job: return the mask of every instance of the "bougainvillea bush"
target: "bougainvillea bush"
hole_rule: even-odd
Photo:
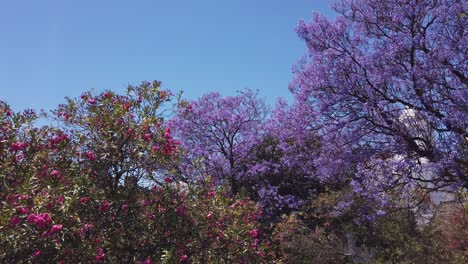
[[[179,142],[171,137],[171,128],[164,123],[162,109],[169,110],[171,105],[161,106],[171,99],[170,92],[160,89],[160,82],[145,83],[139,86],[130,86],[126,95],[119,95],[109,91],[98,94],[88,92],[76,99],[67,99],[67,103],[58,107],[49,118],[55,124],[48,126],[35,126],[38,116],[31,110],[16,114],[5,102],[1,102],[0,115],[0,180],[1,209],[0,220],[0,259],[2,263],[32,262],[37,263],[75,263],[79,262],[130,263],[257,263],[274,261],[275,255],[268,242],[262,235],[262,228],[258,221],[262,210],[247,197],[232,196],[220,186],[215,186],[205,180],[203,184],[189,185],[180,183],[171,169],[178,159]]]

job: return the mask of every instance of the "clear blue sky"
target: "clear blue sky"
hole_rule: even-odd
[[[144,80],[161,80],[165,87],[175,91],[185,90],[185,98],[194,99],[206,92],[215,91],[228,95],[247,87],[260,90],[261,95],[271,104],[280,96],[289,97],[287,86],[292,76],[291,67],[306,51],[305,45],[293,31],[299,19],[309,20],[313,10],[333,17],[329,0],[166,0],[129,1],[105,0],[49,0],[35,1],[4,0],[0,2],[0,99],[5,100],[17,110],[27,108],[50,109],[63,102],[65,96],[77,96],[88,89],[123,91],[128,84],[138,84]]]

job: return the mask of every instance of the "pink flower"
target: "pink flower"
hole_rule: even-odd
[[[28,143],[20,142],[15,142],[17,143],[12,143],[9,149],[11,151],[17,151],[22,149],[30,145]]]
[[[96,156],[92,151],[88,151],[87,153],[86,151],[86,156],[87,156],[89,160],[94,161],[96,161],[97,157]]]
[[[149,141],[151,138],[151,134],[148,133],[144,135],[145,140]]]
[[[64,200],[64,197],[62,196],[58,196],[56,200],[57,204],[62,204]]]
[[[157,146],[152,146],[152,150],[155,152],[159,150],[159,147]]]
[[[250,234],[253,238],[257,238],[258,236],[258,231],[259,230],[255,229],[253,230],[252,230],[249,232]]]
[[[21,207],[22,208],[18,208],[17,211],[19,214],[27,214],[28,213],[28,209],[27,208]]]
[[[209,193],[208,191],[208,195],[207,193],[206,198],[213,198],[215,195],[215,193],[212,189]]]
[[[31,196],[24,194],[22,194],[18,196],[18,199],[23,200],[29,199],[30,197]]]
[[[80,230],[80,236],[83,237],[86,233],[88,231],[93,229],[94,227],[94,225],[92,224],[83,224],[85,225],[81,227]]]
[[[32,224],[35,222],[36,216],[35,214],[30,214],[27,218],[28,222]]]
[[[170,184],[171,182],[172,184],[173,180],[167,177],[164,179],[165,182]]]
[[[35,251],[32,255],[33,257],[37,257],[41,255],[41,251],[39,250]]]
[[[44,214],[30,214],[27,219],[29,223],[34,224],[39,228],[43,228],[44,227],[52,222],[52,220],[47,213],[42,213]]]
[[[54,225],[53,225],[49,232],[49,235],[52,235],[62,230],[62,225],[58,224]]]
[[[16,216],[12,217],[10,220],[10,224],[14,226],[16,226],[19,222],[19,218]]]
[[[97,103],[96,102],[94,99],[90,99],[89,98],[88,103],[93,104]]]
[[[42,228],[44,227],[52,222],[52,220],[47,213],[42,214],[36,215],[34,223],[40,228]]]
[[[170,138],[171,130],[171,128],[169,127],[167,128],[166,129],[166,130],[164,134],[164,137],[167,138],[165,139]]]
[[[185,209],[186,209],[184,205],[179,205],[176,211],[179,216],[184,216],[186,212]]]
[[[95,260],[98,262],[102,262],[100,261],[104,260],[105,256],[104,252],[102,248],[100,248],[98,249],[98,253],[95,258]]]
[[[109,201],[105,200],[100,206],[98,210],[100,211],[98,212],[104,212],[109,210],[110,206],[110,205]]]
[[[128,208],[128,204],[127,203],[123,203],[125,204],[122,204],[121,208],[123,213],[125,213],[126,212]]]
[[[179,260],[181,261],[179,262],[186,262],[188,260],[188,256],[186,255],[182,255]]]
[[[88,197],[83,197],[79,199],[79,202],[82,204],[87,204],[89,202],[90,198]]]

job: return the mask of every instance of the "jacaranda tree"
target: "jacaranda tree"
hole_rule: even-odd
[[[341,164],[352,165],[348,171],[355,171],[351,184],[360,197],[376,203],[374,209],[389,203],[384,193],[393,190],[401,194],[410,193],[416,189],[435,190],[439,188],[455,189],[468,186],[468,129],[468,113],[467,102],[468,94],[467,33],[467,2],[459,0],[341,0],[336,2],[335,9],[339,14],[333,21],[315,13],[311,22],[300,22],[297,31],[308,47],[308,55],[295,68],[295,77],[290,87],[298,103],[310,105],[317,114],[318,126],[323,136],[321,155],[316,163],[318,176],[325,180],[335,180]]]
[[[193,160],[202,160],[199,168],[203,174],[214,176],[217,181],[229,184],[233,193],[237,193],[240,189],[242,179],[241,175],[246,163],[252,158],[253,145],[257,144],[262,132],[262,126],[267,114],[265,103],[259,99],[257,93],[251,90],[245,90],[234,96],[223,97],[218,93],[209,93],[194,101],[183,104],[180,108],[176,116],[171,122],[175,129],[178,137],[183,141],[182,145],[190,159],[184,166],[184,170],[193,167]]]
[[[235,96],[222,97],[217,93],[210,93],[194,101],[184,103],[171,123],[181,140],[183,149],[188,153],[187,158],[180,163],[180,169],[195,178],[194,171],[199,171],[203,175],[214,175],[219,182],[227,182],[234,193],[244,190],[254,199],[260,201],[267,216],[273,218],[298,209],[318,185],[313,177],[314,173],[312,159],[314,152],[317,148],[317,138],[313,130],[307,128],[308,123],[303,121],[308,117],[312,118],[307,111],[297,112],[295,108],[286,106],[284,101],[279,102],[278,107],[268,119],[265,104],[262,100],[258,99],[257,94],[250,90],[246,90]],[[199,160],[198,168],[194,165],[194,160]]]

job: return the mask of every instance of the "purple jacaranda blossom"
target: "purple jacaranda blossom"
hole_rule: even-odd
[[[466,19],[460,19],[461,14],[466,14],[467,4],[458,0],[436,1],[427,0],[415,1],[340,0],[335,3],[335,9],[339,14],[333,21],[315,13],[310,22],[300,21],[296,31],[308,46],[308,56],[298,62],[294,69],[295,76],[290,85],[296,104],[311,108],[318,116],[314,123],[308,123],[319,128],[322,136],[320,153],[314,160],[318,178],[324,181],[349,178],[355,194],[368,201],[376,213],[388,204],[388,196],[391,192],[406,196],[417,188],[432,190],[442,188],[453,190],[468,185],[466,164],[468,115],[467,109],[468,75],[465,50],[468,39],[465,33]]]

